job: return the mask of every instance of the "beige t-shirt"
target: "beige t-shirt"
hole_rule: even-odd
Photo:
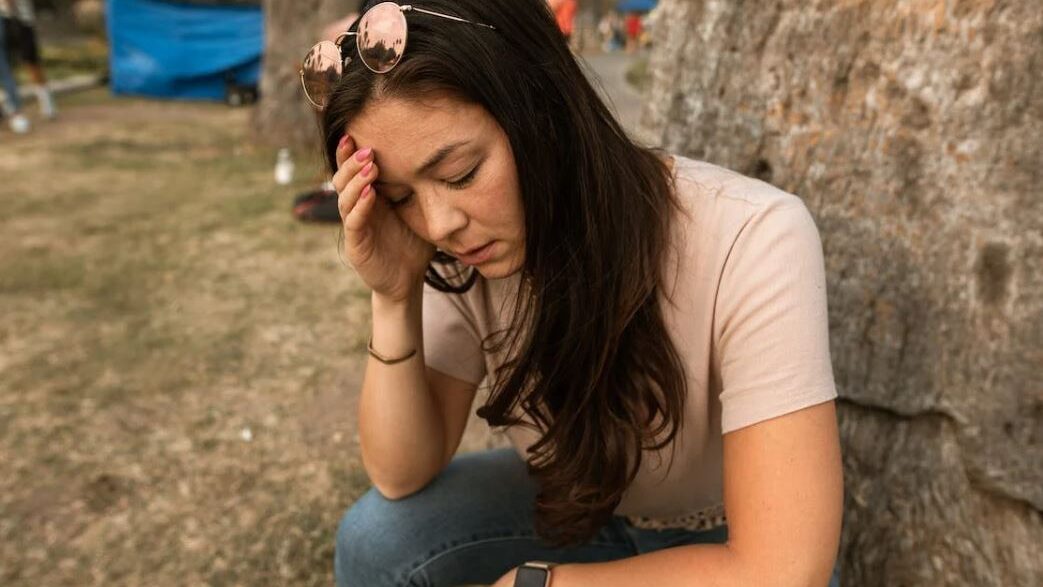
[[[644,527],[712,527],[723,522],[722,493],[722,434],[836,398],[828,341],[827,306],[823,256],[817,228],[802,200],[770,185],[711,164],[677,156],[673,168],[679,198],[687,214],[679,216],[674,227],[674,249],[664,263],[665,284],[673,303],[664,304],[665,323],[684,363],[689,392],[683,430],[677,437],[673,465],[668,468],[670,449],[644,453],[639,472],[615,512]],[[426,365],[454,377],[478,384],[505,359],[480,351],[481,339],[508,326],[520,279],[516,276],[495,280],[480,279],[467,294],[448,294],[427,287],[424,297],[423,324]],[[520,455],[537,439],[536,432],[525,427],[511,427],[505,431]],[[479,389],[479,401],[489,392],[487,381]]]

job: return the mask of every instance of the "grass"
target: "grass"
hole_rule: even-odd
[[[648,68],[649,63],[649,59],[647,55],[641,55],[633,60],[627,69],[624,75],[628,84],[636,90],[643,93],[651,83],[651,74]]]
[[[305,178],[286,189],[270,180],[275,150],[259,146],[249,127],[249,112],[216,105],[117,99],[100,90],[61,98],[58,121],[37,121],[33,133],[20,137],[0,131],[0,353],[0,585],[255,585],[268,584],[329,585],[333,536],[340,514],[369,486],[358,457],[353,410],[368,327],[368,295],[356,276],[337,259],[337,227],[301,225],[288,214],[293,193],[311,187],[308,161],[297,163]]]
[[[98,74],[107,70],[109,51],[105,38],[90,36],[83,36],[76,43],[68,42],[62,44],[48,43],[43,45],[41,49],[41,55],[43,66],[51,77],[58,79],[81,74]]]
[[[43,68],[49,81],[54,81],[85,74],[94,75],[103,75],[108,69],[108,45],[104,38],[96,36],[81,36],[69,39],[62,39],[60,43],[51,42],[45,43],[40,47],[40,56]],[[23,66],[15,69],[16,78],[21,85],[30,83],[28,72]]]

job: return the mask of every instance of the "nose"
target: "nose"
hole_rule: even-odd
[[[421,205],[426,231],[431,242],[436,243],[445,243],[451,235],[468,225],[468,217],[464,210],[454,203],[452,195],[440,193],[434,193],[427,197],[421,199]]]

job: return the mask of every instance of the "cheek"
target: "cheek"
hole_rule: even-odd
[[[504,172],[490,182],[487,190],[482,191],[488,196],[482,200],[481,205],[487,222],[513,233],[520,233],[524,225],[524,212],[517,180],[510,172]]]
[[[398,209],[392,212],[406,225],[408,229],[426,241],[430,242],[423,213],[415,203]]]
[[[507,212],[506,216],[515,237],[523,240],[525,231],[525,219],[524,208],[518,187],[515,185],[512,189],[508,190],[507,200],[504,204],[504,208]]]
[[[515,237],[524,221],[520,206],[515,202],[512,194],[498,191],[490,194],[472,206],[469,211],[471,218],[486,228],[494,230],[501,237]]]

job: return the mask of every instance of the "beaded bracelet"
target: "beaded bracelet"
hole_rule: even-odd
[[[378,353],[372,346],[372,338],[370,338],[367,347],[368,353],[374,358],[383,364],[390,365],[403,362],[414,356],[417,352],[415,348],[411,350],[408,354],[398,358],[388,358]]]

